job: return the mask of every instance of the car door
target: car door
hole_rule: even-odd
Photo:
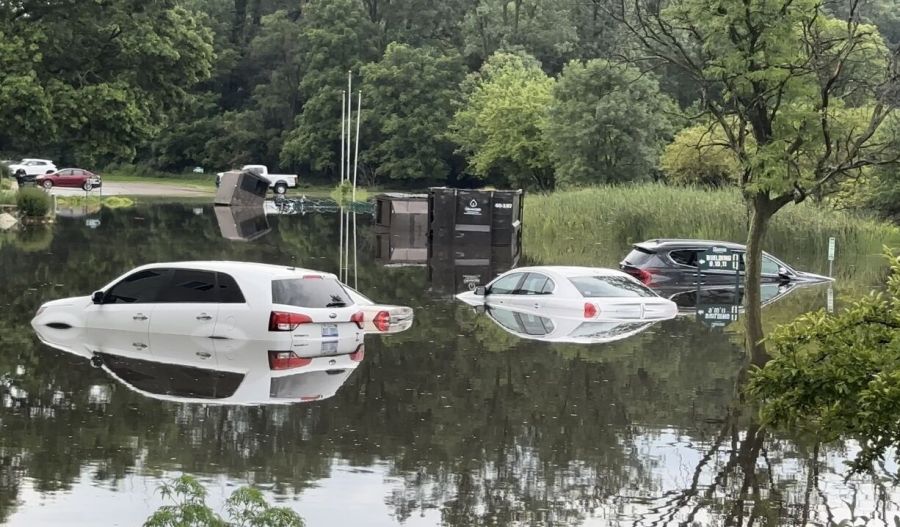
[[[75,169],[68,169],[59,172],[58,185],[62,187],[75,188],[80,187],[79,176],[80,171]]]
[[[516,272],[504,276],[496,280],[487,288],[486,295],[486,302],[490,304],[501,305],[509,304],[515,300],[515,292],[524,278],[526,273]]]
[[[160,291],[168,279],[169,269],[146,269],[129,274],[106,291],[100,304],[92,304],[88,306],[86,319],[89,332],[100,347],[121,350],[129,350],[137,352],[149,352],[149,334],[150,320],[156,305],[155,303]]]
[[[543,313],[549,315],[565,315],[559,311],[562,306],[560,300],[554,294],[556,287],[554,280],[546,274],[535,272],[529,272],[522,281],[509,304],[521,309]],[[580,303],[577,308],[582,308]]]
[[[150,333],[154,335],[168,335],[207,338],[213,337],[218,311],[218,304],[216,286],[216,273],[212,271],[194,269],[174,268],[171,273],[169,279],[161,289],[150,325]]]
[[[219,340],[236,340],[258,338],[269,338],[268,326],[257,320],[258,316],[254,318],[250,307],[243,292],[235,279],[227,273],[216,272],[216,282],[218,305],[218,315],[214,332],[215,338]]]
[[[73,178],[73,169],[64,169],[55,173],[49,177],[52,182],[54,186],[63,187],[71,187]]]

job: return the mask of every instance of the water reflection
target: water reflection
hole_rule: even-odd
[[[0,328],[0,521],[13,525],[43,525],[80,517],[88,510],[103,510],[103,524],[139,525],[157,504],[157,475],[188,471],[216,488],[252,482],[299,511],[311,526],[343,523],[392,525],[563,524],[630,525],[743,524],[798,525],[849,522],[889,525],[897,513],[897,492],[882,480],[867,478],[844,479],[844,461],[854,443],[818,444],[809,438],[775,435],[754,425],[755,412],[740,399],[740,377],[744,362],[739,323],[715,331],[688,316],[660,322],[631,337],[599,346],[544,342],[514,337],[484,314],[431,295],[427,267],[385,267],[374,262],[376,236],[369,216],[358,216],[358,288],[379,302],[415,308],[417,322],[407,331],[382,339],[367,334],[366,357],[330,398],[304,404],[261,406],[168,403],[137,393],[79,356],[40,345],[27,322],[43,301],[84,293],[145,261],[212,260],[253,260],[339,272],[335,243],[340,228],[338,214],[269,215],[270,233],[248,244],[224,239],[213,214],[194,215],[194,205],[140,204],[133,210],[102,210],[102,225],[90,230],[78,219],[60,219],[38,246],[17,237],[5,238],[0,250],[0,297],[6,307]],[[826,305],[825,289],[793,290],[763,311],[769,325]],[[851,294],[876,284],[882,272],[860,260],[853,273],[835,283],[836,309]],[[807,255],[787,242],[775,250],[808,269]],[[535,263],[533,254],[527,246],[520,262]]]
[[[500,307],[486,306],[483,310],[491,320],[506,331],[518,337],[548,342],[556,342],[582,344],[593,344],[606,343],[628,338],[646,330],[658,321],[627,321],[623,320],[595,321],[578,320],[574,318],[552,317],[524,311],[517,311]]]

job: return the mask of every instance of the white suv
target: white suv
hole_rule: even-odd
[[[41,159],[25,158],[21,162],[8,165],[9,170],[17,179],[20,184],[27,182],[33,182],[37,176],[56,172],[57,168],[52,161]]]
[[[86,328],[108,336],[141,334],[148,335],[146,346],[156,351],[154,343],[168,336],[183,336],[204,339],[266,341],[269,350],[291,352],[280,359],[289,362],[362,343],[364,335],[364,314],[334,275],[312,270],[254,263],[218,261],[147,264],[132,270],[91,295],[46,302],[39,309],[31,324],[38,330],[44,326],[56,329]]]

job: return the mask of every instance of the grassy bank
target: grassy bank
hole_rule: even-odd
[[[715,191],[648,184],[644,185],[594,188],[526,196],[524,242],[530,258],[546,264],[616,265],[634,243],[653,238],[698,238],[745,243],[747,216],[740,194],[732,189]],[[878,258],[882,245],[900,244],[900,230],[891,225],[805,202],[799,205],[788,205],[774,217],[766,238],[765,249],[789,261],[816,262],[817,270],[826,266],[828,237],[837,238],[838,254],[836,265],[859,266],[859,258]]]

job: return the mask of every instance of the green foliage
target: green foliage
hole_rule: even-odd
[[[116,159],[131,159],[136,153],[136,147],[151,139],[165,123],[172,110],[188,97],[187,90],[209,75],[213,58],[210,31],[200,24],[195,14],[167,0],[142,1],[139,10],[126,0],[110,2],[52,3],[48,5],[27,2],[18,7],[0,7],[0,67],[13,76],[5,76],[0,98],[0,144],[10,143],[24,149],[31,145],[40,145],[44,152],[61,154],[70,161],[85,165]]]
[[[695,184],[716,187],[738,183],[740,170],[739,161],[734,153],[728,146],[721,129],[716,125],[704,125],[700,124],[682,129],[676,134],[674,139],[665,149],[660,159],[660,167],[668,180],[680,184]]]
[[[233,492],[226,502],[226,510],[230,519],[223,519],[205,503],[207,492],[200,482],[188,475],[183,475],[171,482],[162,484],[160,490],[163,498],[172,500],[175,504],[162,506],[144,523],[144,527],[301,527],[305,524],[295,512],[287,508],[269,506],[259,489],[244,487]]]
[[[884,459],[888,449],[900,446],[900,426],[896,417],[900,411],[900,259],[885,248],[892,269],[884,291],[875,292],[858,300],[837,315],[818,312],[804,315],[792,323],[781,327],[768,337],[773,346],[772,359],[763,367],[754,371],[747,389],[762,405],[761,412],[764,421],[772,425],[810,430],[826,441],[848,436],[858,439],[862,448],[853,463],[854,470],[865,470]]]
[[[376,52],[372,40],[374,28],[357,1],[351,0],[314,0],[304,6],[304,16],[301,23],[302,36],[301,41],[301,61],[306,71],[300,83],[300,90],[307,98],[295,122],[293,130],[289,132],[281,153],[281,159],[286,165],[308,164],[313,170],[337,175],[340,156],[339,147],[340,140],[341,92],[347,88],[347,71],[358,72],[364,63],[374,58]]]
[[[0,205],[13,205],[17,203],[17,192],[10,190],[4,190],[0,192]]]
[[[661,149],[671,138],[677,107],[669,97],[661,94],[656,79],[632,66],[624,66],[598,59],[585,62],[576,61],[568,63],[553,90],[553,99],[545,132],[556,170],[556,181],[559,186],[575,186],[602,183],[647,180],[654,172]]]
[[[463,65],[457,54],[441,52],[432,48],[416,48],[392,42],[387,48],[382,59],[363,68],[365,107],[365,126],[372,138],[372,145],[363,155],[364,162],[374,167],[374,174],[394,180],[421,180],[444,181],[450,176],[453,147],[445,137],[459,93],[459,84],[464,75]]]
[[[478,73],[470,76],[466,81],[464,106],[454,115],[449,135],[460,147],[460,151],[466,153],[472,174],[484,178],[493,173],[500,173],[509,184],[535,186],[542,189],[553,188],[553,173],[549,146],[544,136],[554,81],[543,73],[536,61],[530,57],[498,52],[486,62]]]
[[[50,210],[51,202],[51,198],[49,194],[38,188],[29,187],[21,189],[17,192],[16,204],[21,214],[27,217],[38,218],[46,216]]]

